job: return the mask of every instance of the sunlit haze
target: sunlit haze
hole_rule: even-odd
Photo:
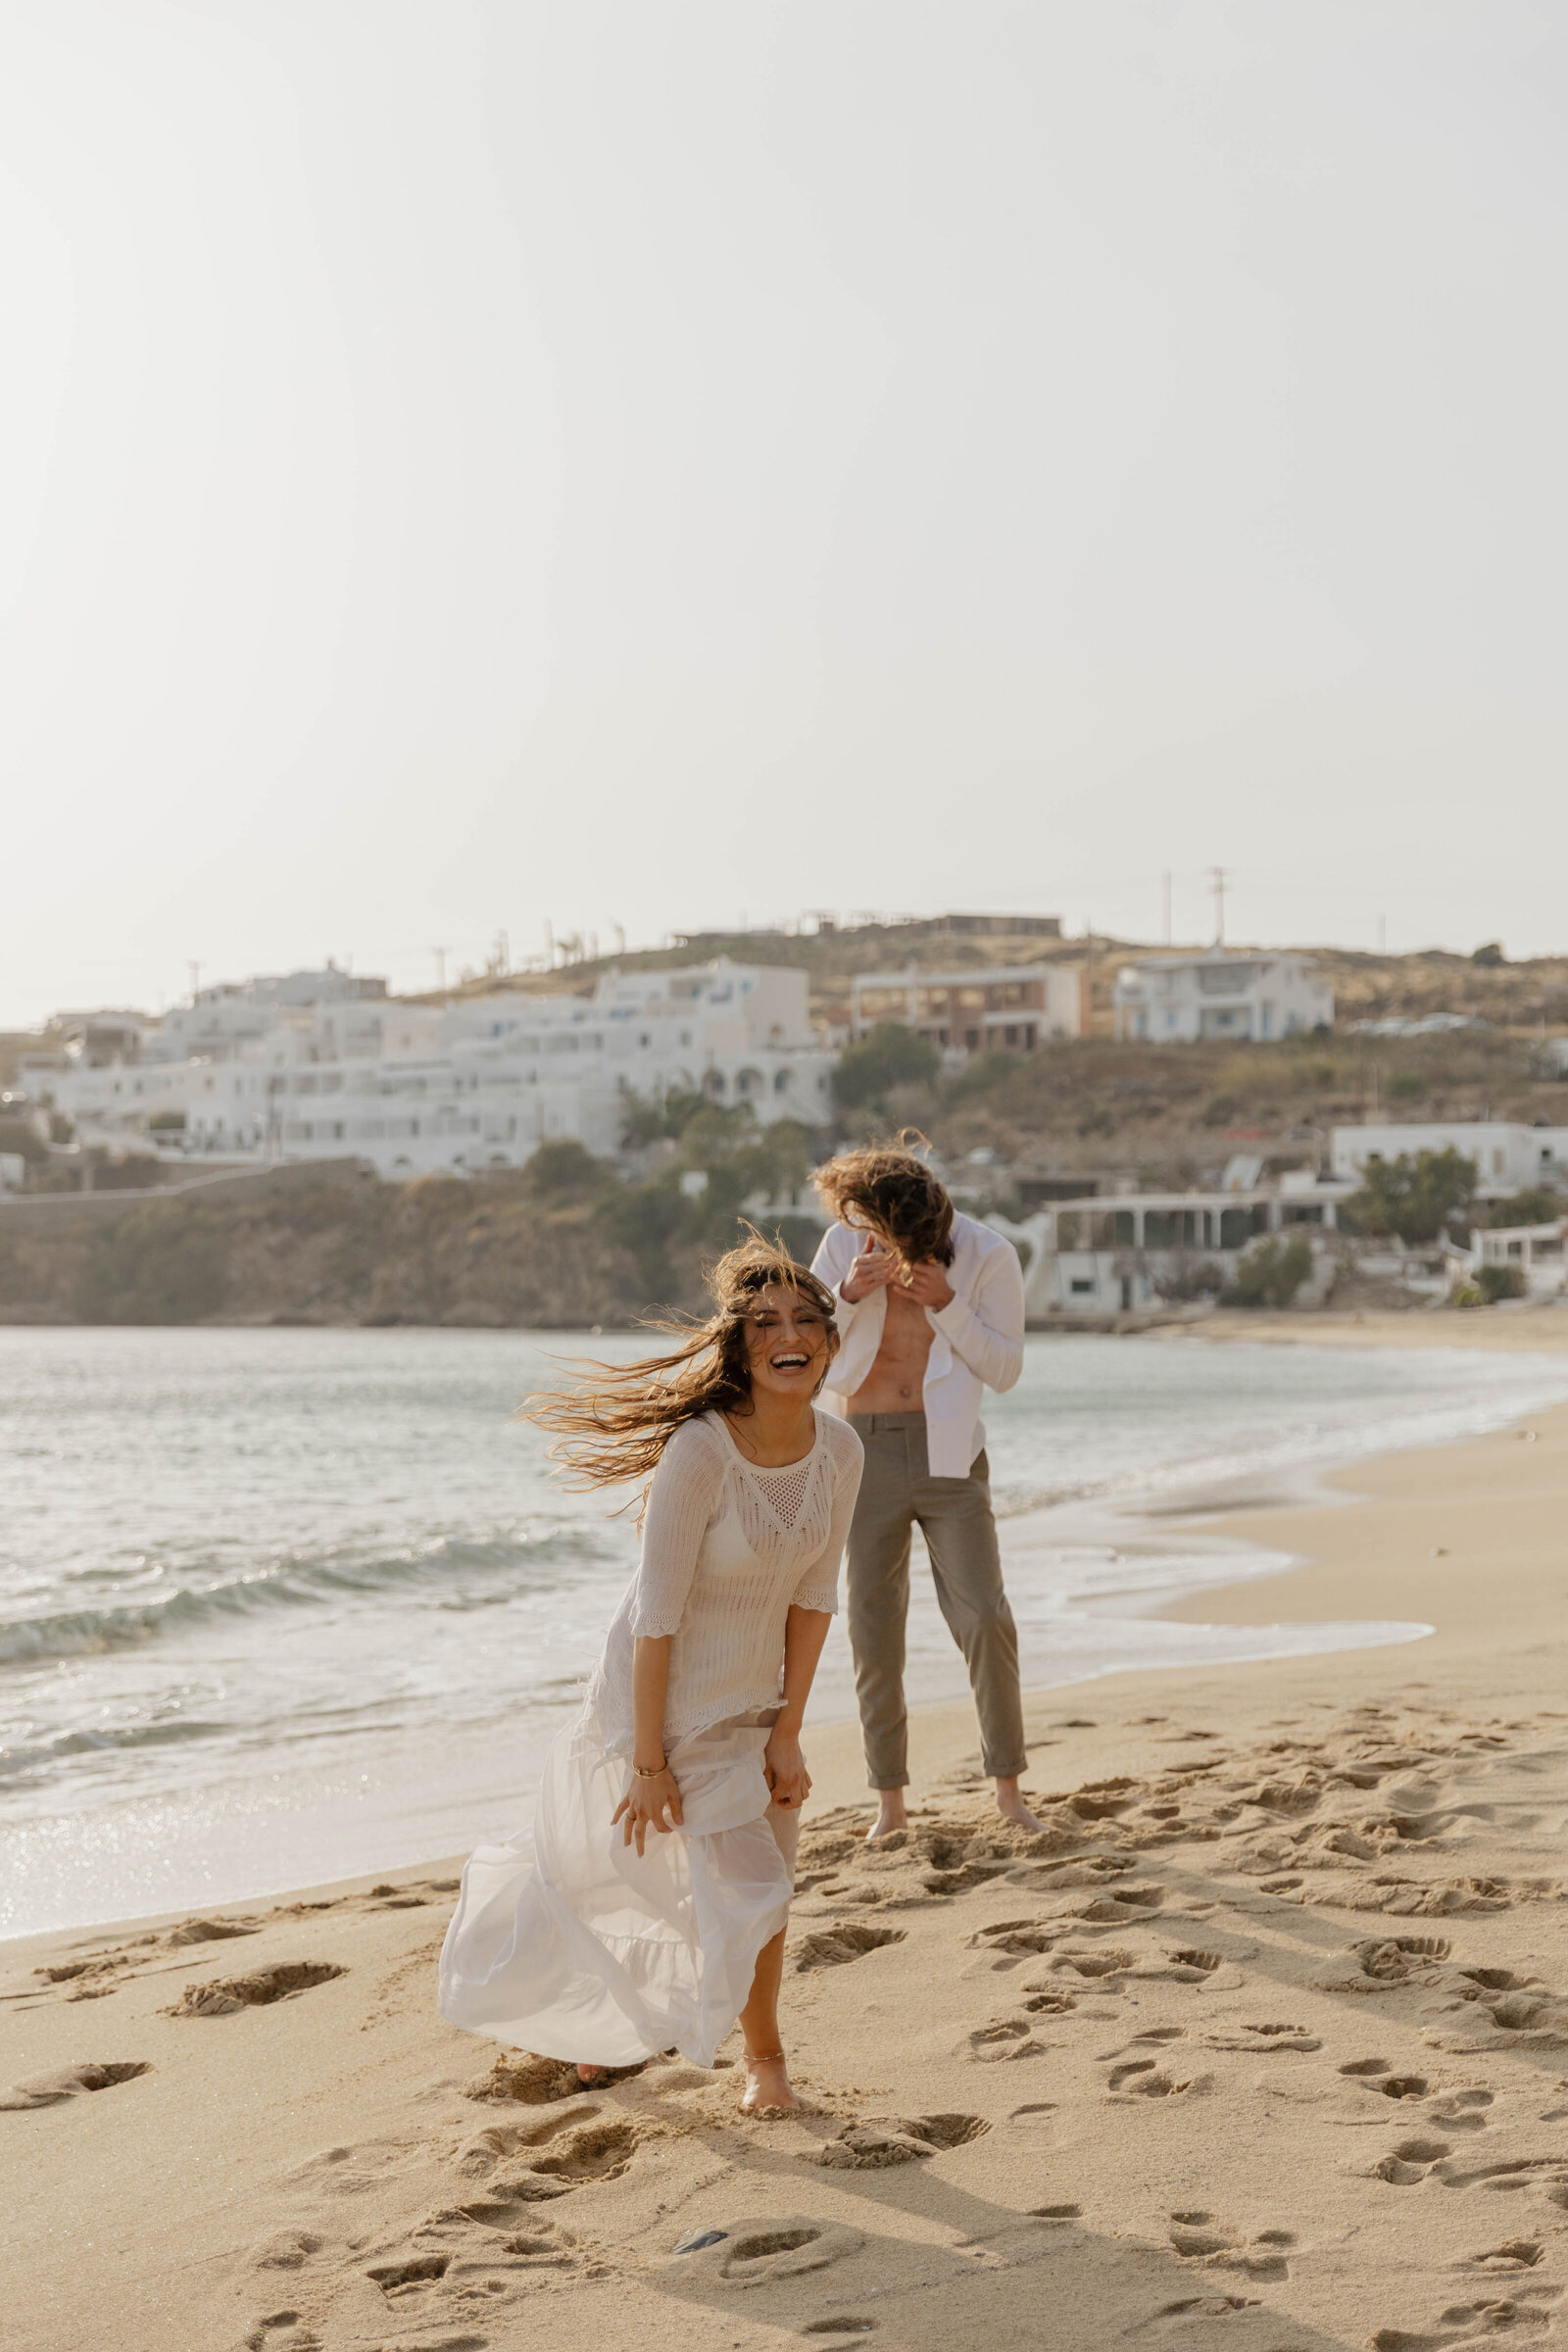
[[[668,931],[838,910],[1027,909],[1155,941],[1168,868],[1178,939],[1206,935],[1205,866],[1230,866],[1232,937],[1401,948],[1501,939],[1512,956],[1563,947],[1568,15],[1534,0],[1094,0],[528,5],[528,0],[61,0],[7,12],[0,39],[0,238],[9,318],[0,414],[5,889],[0,1025],[76,1004],[165,1004],[204,981],[338,957],[414,989],[482,957],[502,928],[518,959],[565,930],[652,945]]]

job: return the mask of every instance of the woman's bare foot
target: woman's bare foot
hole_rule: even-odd
[[[865,1834],[866,1841],[872,1841],[906,1827],[907,1819],[903,1788],[890,1788],[878,1791],[878,1810],[874,1822]]]
[[[748,2053],[745,2058],[747,2085],[741,2104],[743,2113],[757,2114],[771,2110],[793,2110],[801,2105],[789,2082],[785,2057],[781,2051],[769,2056],[758,2057]]]
[[[1045,1826],[1026,1804],[1020,1792],[1018,1779],[998,1778],[996,1782],[996,1798],[999,1811],[1004,1818],[1031,1832],[1041,1832]]]
[[[607,2072],[603,2066],[580,2063],[575,2068],[579,2081],[585,2084],[592,2084],[602,2080]]]

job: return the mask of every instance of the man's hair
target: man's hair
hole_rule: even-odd
[[[955,1254],[952,1237],[954,1205],[945,1188],[929,1167],[907,1145],[925,1139],[906,1133],[895,1145],[872,1146],[839,1155],[813,1171],[812,1183],[824,1206],[842,1222],[870,1230],[911,1265],[929,1259],[950,1266]]]

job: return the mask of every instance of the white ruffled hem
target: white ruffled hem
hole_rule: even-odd
[[[531,1832],[475,1852],[465,1870],[459,1903],[441,1954],[439,2006],[444,2017],[464,2030],[565,2061],[620,2067],[672,2047],[700,2066],[709,2067],[750,1994],[758,1953],[787,1924],[799,1815],[772,1805],[760,1761],[774,1708],[716,1724],[670,1745],[669,1760],[681,1789],[684,1829],[649,1837],[641,1858],[612,1820],[627,1781],[624,1761],[608,1753],[597,1718],[588,1713],[554,1744],[547,1761]]]

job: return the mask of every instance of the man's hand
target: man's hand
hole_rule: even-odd
[[[811,1784],[801,1748],[798,1736],[775,1725],[763,1751],[763,1769],[774,1802],[783,1807],[799,1809],[809,1792]]]
[[[909,1269],[906,1285],[909,1297],[922,1306],[938,1311],[953,1301],[956,1294],[948,1280],[946,1270],[934,1260],[926,1259],[918,1262]]]
[[[903,1260],[873,1235],[868,1234],[860,1250],[840,1287],[840,1295],[848,1304],[858,1304],[876,1290],[898,1280],[901,1275]]]

